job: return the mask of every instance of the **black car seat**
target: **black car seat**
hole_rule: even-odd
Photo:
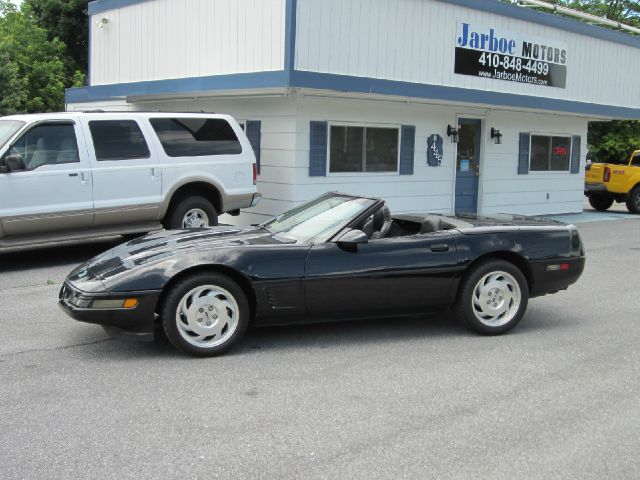
[[[386,238],[389,234],[392,224],[391,213],[388,207],[385,205],[374,214],[373,218],[374,228],[374,232],[371,238],[376,239]]]
[[[430,233],[438,231],[443,229],[442,222],[440,218],[436,217],[430,217],[426,217],[422,224],[421,228],[420,233]]]
[[[367,218],[367,219],[364,223],[361,229],[366,235],[368,239],[371,239],[375,229],[374,226],[374,216],[372,215]]]

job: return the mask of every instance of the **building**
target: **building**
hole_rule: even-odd
[[[386,198],[394,212],[411,211],[546,214],[582,211],[588,121],[640,118],[640,90],[636,84],[640,67],[640,38],[494,0],[98,0],[90,2],[90,86],[67,90],[67,109],[211,111],[230,113],[244,124],[259,159],[259,187],[264,200],[238,219],[243,222],[259,221],[331,189]]]

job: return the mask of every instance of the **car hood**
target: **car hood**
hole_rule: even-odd
[[[97,279],[102,280],[139,266],[145,265],[178,256],[188,255],[205,250],[291,243],[289,240],[279,238],[261,227],[230,227],[226,226],[189,230],[175,230],[153,233],[127,242],[113,248],[93,258],[73,271],[68,278],[72,281],[82,272],[88,272]]]

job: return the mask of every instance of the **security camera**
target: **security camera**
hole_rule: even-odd
[[[110,23],[110,19],[106,17],[102,17],[96,22],[98,27],[102,29],[103,28],[108,24]]]

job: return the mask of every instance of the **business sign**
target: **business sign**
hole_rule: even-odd
[[[563,42],[514,33],[504,30],[459,21],[457,30],[455,54],[455,73],[484,78],[502,80],[534,85],[562,88],[566,88],[567,58],[567,46]]]

